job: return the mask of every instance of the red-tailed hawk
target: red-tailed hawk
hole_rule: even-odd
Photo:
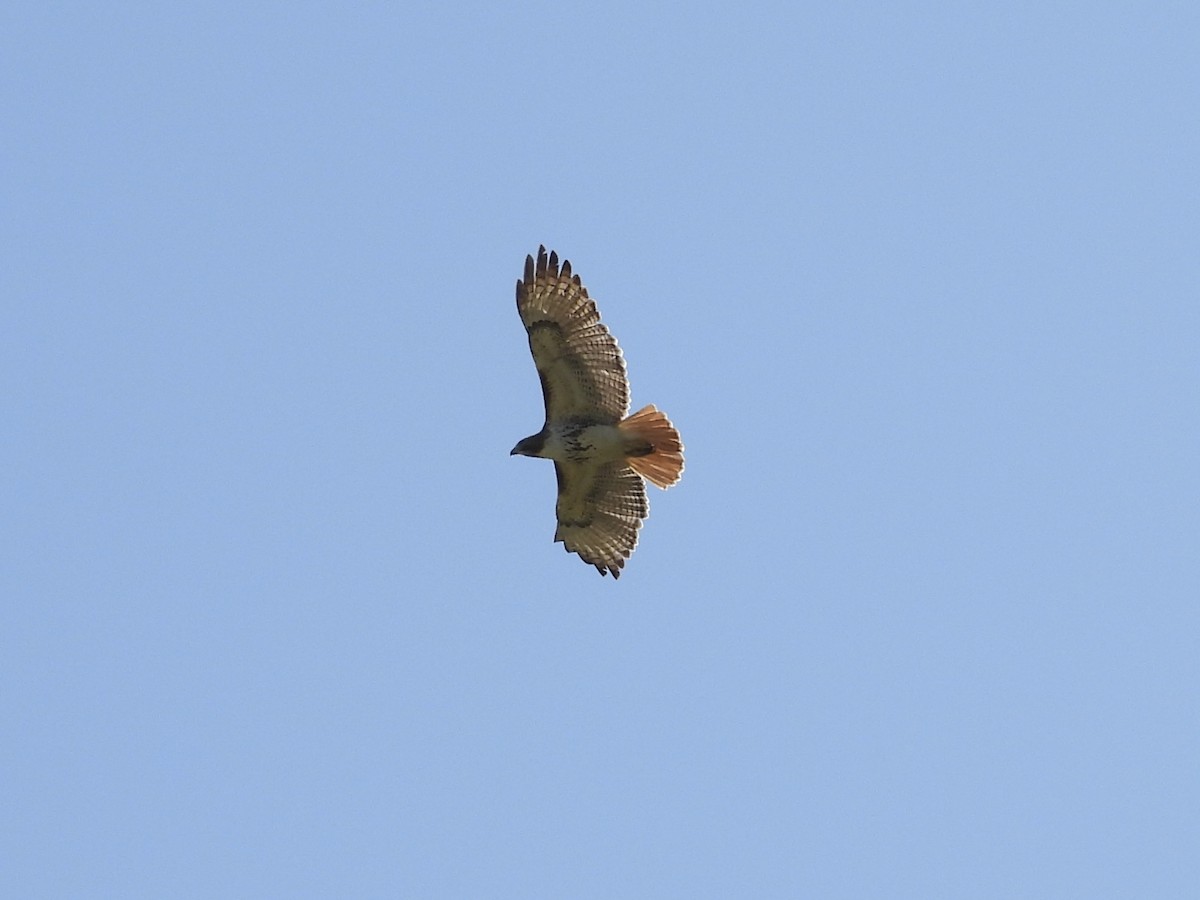
[[[649,512],[643,477],[664,490],[679,481],[684,467],[683,448],[679,434],[665,415],[650,404],[629,417],[629,389],[622,352],[600,318],[595,304],[565,259],[560,270],[557,255],[540,246],[536,262],[527,256],[523,280],[516,281],[516,300],[542,386],[545,404],[545,423],[539,433],[521,440],[509,454],[553,459],[558,483],[556,542],[561,541],[568,552],[574,552],[600,572],[617,578],[637,544],[638,532]]]

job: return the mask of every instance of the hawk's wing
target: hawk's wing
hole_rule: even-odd
[[[601,322],[597,309],[577,275],[573,276],[569,262],[564,261],[560,272],[556,253],[548,254],[544,247],[539,248],[536,265],[532,256],[527,257],[524,276],[516,285],[517,308],[528,333],[530,346],[543,389],[547,423],[574,418],[615,424],[627,414],[629,406],[629,390],[623,357],[616,341]]]
[[[601,574],[611,573],[615,579],[637,544],[638,530],[649,513],[644,483],[641,477],[623,462],[601,464],[556,462],[555,467],[558,483],[556,541],[562,541],[567,551],[576,553],[586,562],[595,566]]]

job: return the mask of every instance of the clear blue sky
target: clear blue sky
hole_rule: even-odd
[[[7,897],[817,897],[1194,897],[1200,874],[1200,14],[1195,3],[787,4],[8,4],[0,15],[1,291],[0,894]],[[573,261],[627,355],[635,405],[658,403],[682,430],[689,456],[682,484],[651,496],[652,515],[621,581],[604,579],[553,543],[553,468],[507,451],[542,424],[541,393],[513,302],[513,284],[540,242]]]

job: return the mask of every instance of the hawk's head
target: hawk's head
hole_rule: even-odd
[[[546,437],[545,430],[535,435],[530,436],[523,439],[517,443],[510,453],[510,455],[522,455],[534,457],[540,457],[544,448]]]

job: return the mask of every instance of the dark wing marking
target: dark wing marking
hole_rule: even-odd
[[[618,462],[602,464],[556,462],[555,467],[558,483],[556,541],[562,541],[567,551],[576,553],[603,574],[609,573],[618,579],[621,569],[636,547],[640,527],[649,514],[644,481],[628,465]]]
[[[564,260],[560,271],[556,253],[548,253],[544,247],[539,248],[536,264],[532,256],[527,257],[523,279],[516,284],[517,308],[528,334],[531,350],[543,389],[547,423],[572,419],[615,424],[629,412],[629,389],[623,357],[616,341],[601,322],[597,309],[577,275],[572,275],[570,263]]]

